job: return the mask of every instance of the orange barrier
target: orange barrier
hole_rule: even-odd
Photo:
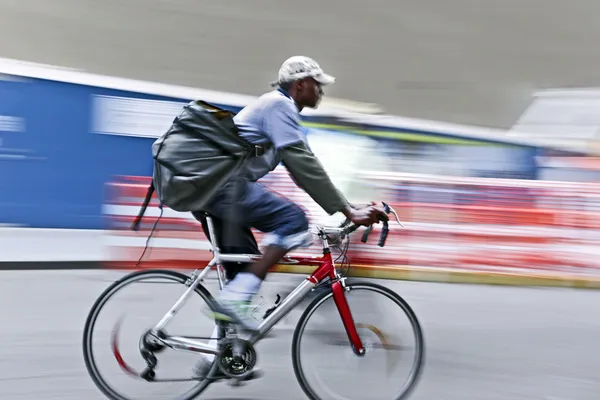
[[[404,266],[503,271],[542,271],[595,273],[600,266],[600,195],[600,184],[429,176],[409,174],[364,173],[360,173],[356,183],[367,191],[374,188],[384,193],[405,224],[405,228],[392,225],[385,249],[375,246],[379,228],[375,227],[370,243],[360,243],[360,235],[355,235],[349,254],[352,263],[363,266]],[[150,181],[148,177],[118,177],[107,185],[106,207],[105,212],[110,227],[109,240],[112,260],[107,267],[132,267],[140,257],[151,229],[160,213],[155,195],[147,211],[139,232],[127,231],[138,211]],[[183,268],[197,268],[210,259],[209,245],[201,230],[200,225],[189,213],[181,213],[165,208],[141,267],[164,266]],[[305,193],[295,186],[284,170],[278,168],[264,180],[267,186],[303,205],[312,221],[327,216]],[[319,248],[316,243],[312,248],[299,250],[295,254],[318,255]],[[264,235],[255,232],[258,240]]]

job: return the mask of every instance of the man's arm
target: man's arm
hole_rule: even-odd
[[[322,165],[316,157],[304,142],[304,137],[300,125],[299,116],[294,104],[282,98],[271,105],[263,124],[264,131],[279,152],[283,163],[290,173],[298,186],[304,190],[330,215],[341,212],[354,223],[361,225],[369,225],[377,222],[382,218],[386,220],[387,216],[383,210],[372,205],[359,210],[353,208],[333,184]]]
[[[303,142],[298,142],[279,149],[283,164],[287,168],[296,184],[310,195],[313,200],[323,208],[328,214],[332,215],[338,212],[342,212],[348,217],[352,209],[351,205],[341,193],[334,185],[319,160],[307,147]]]

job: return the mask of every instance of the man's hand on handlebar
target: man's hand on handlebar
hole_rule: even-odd
[[[342,211],[346,217],[346,221],[340,226],[343,228],[342,232],[342,236],[348,235],[356,230],[361,226],[367,226],[367,228],[363,234],[361,241],[365,244],[372,229],[372,225],[383,221],[383,225],[381,231],[381,235],[378,244],[379,247],[384,247],[389,231],[389,227],[388,223],[389,219],[388,215],[389,213],[393,214],[397,222],[403,227],[402,223],[399,221],[397,213],[386,203],[382,203],[382,207],[378,207],[375,202],[371,202],[371,205],[363,208],[357,208],[351,204]]]
[[[362,208],[347,207],[342,211],[346,218],[356,225],[369,226],[373,224],[377,224],[381,221],[388,221],[389,217],[382,206],[377,206],[378,203],[372,202],[369,206]]]

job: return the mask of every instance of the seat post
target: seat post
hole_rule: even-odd
[[[226,283],[226,277],[225,272],[222,265],[220,257],[220,249],[217,242],[217,238],[215,234],[214,226],[213,221],[211,217],[208,213],[205,213],[207,226],[211,240],[210,239],[211,246],[213,253],[213,260],[211,261],[211,265],[214,261],[214,265],[216,268],[219,285],[219,289],[222,290]]]
[[[217,238],[215,234],[214,226],[213,221],[210,215],[206,213],[206,220],[209,233],[211,239],[210,241],[213,253],[217,263],[221,262],[220,261],[220,250],[217,242]]]

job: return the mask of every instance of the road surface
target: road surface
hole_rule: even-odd
[[[424,375],[412,399],[479,400],[597,400],[600,395],[600,359],[598,349],[600,322],[598,315],[600,292],[595,291],[537,288],[516,288],[450,284],[380,281],[405,297],[421,319],[427,342],[427,361]],[[0,273],[0,315],[2,319],[0,335],[3,344],[0,348],[0,397],[4,400],[26,400],[34,398],[49,400],[102,400],[102,396],[92,383],[84,367],[81,352],[81,332],[89,307],[102,290],[123,273],[114,271],[5,271]],[[222,383],[211,387],[202,398],[214,400],[305,399],[293,375],[289,356],[291,333],[287,322],[268,343],[259,345],[260,365],[265,372],[265,377],[242,388],[232,388]],[[272,275],[265,285],[266,293],[271,293],[279,282],[288,279],[289,275]],[[215,281],[209,281],[208,286],[214,289]],[[349,381],[350,386],[359,384]]]

